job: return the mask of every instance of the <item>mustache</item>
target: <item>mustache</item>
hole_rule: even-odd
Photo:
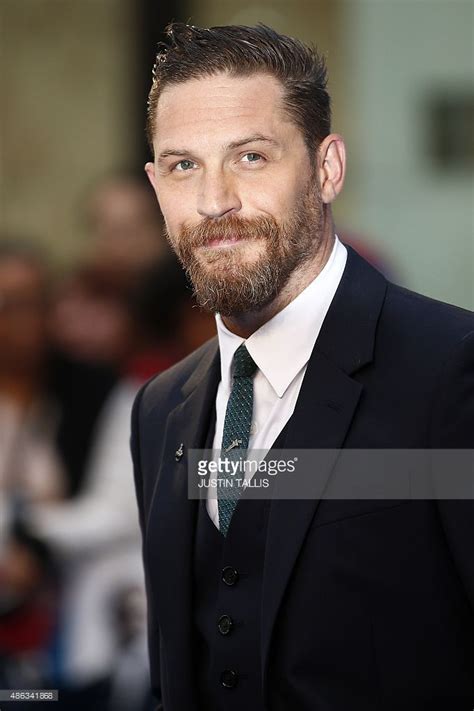
[[[251,219],[233,215],[223,218],[205,218],[195,227],[186,226],[181,229],[179,236],[179,243],[187,248],[193,249],[206,246],[210,242],[216,240],[237,239],[242,240],[261,239],[270,240],[279,232],[279,226],[275,219],[265,216],[261,216]]]

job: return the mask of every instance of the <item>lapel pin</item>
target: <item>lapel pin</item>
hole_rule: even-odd
[[[175,460],[178,461],[182,458],[184,452],[183,445],[184,447],[184,443],[180,443],[179,448],[176,450],[175,455]]]

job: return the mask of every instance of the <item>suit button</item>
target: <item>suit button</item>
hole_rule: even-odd
[[[238,675],[236,671],[232,670],[224,670],[221,674],[220,679],[221,685],[227,688],[231,688],[235,687],[238,681]]]
[[[239,577],[238,571],[230,566],[226,566],[222,571],[221,577],[224,583],[229,586],[234,585],[238,581]]]
[[[229,634],[233,627],[233,621],[230,616],[226,615],[222,615],[218,621],[218,629],[221,634],[225,635]]]

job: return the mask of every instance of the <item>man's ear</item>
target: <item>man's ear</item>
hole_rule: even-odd
[[[144,169],[151,184],[154,190],[156,195],[157,195],[157,189],[155,177],[155,167],[153,162],[147,162],[144,167]]]
[[[344,182],[346,166],[346,157],[344,140],[339,134],[330,134],[323,140],[318,149],[318,169],[321,194],[323,202],[327,204],[333,202],[342,189]]]

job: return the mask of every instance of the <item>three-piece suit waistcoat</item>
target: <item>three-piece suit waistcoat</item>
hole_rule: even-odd
[[[194,545],[194,616],[196,643],[195,648],[199,705],[202,711],[241,711],[252,698],[252,711],[263,711],[261,655],[261,616],[263,571],[268,519],[271,502],[269,498],[262,499],[247,497],[248,490],[237,503],[226,538],[216,527],[207,513],[205,498],[199,502]],[[284,448],[286,425],[274,444],[273,449]],[[212,421],[208,438],[208,447],[212,439],[214,429]],[[261,477],[257,471],[252,481],[260,481]]]

